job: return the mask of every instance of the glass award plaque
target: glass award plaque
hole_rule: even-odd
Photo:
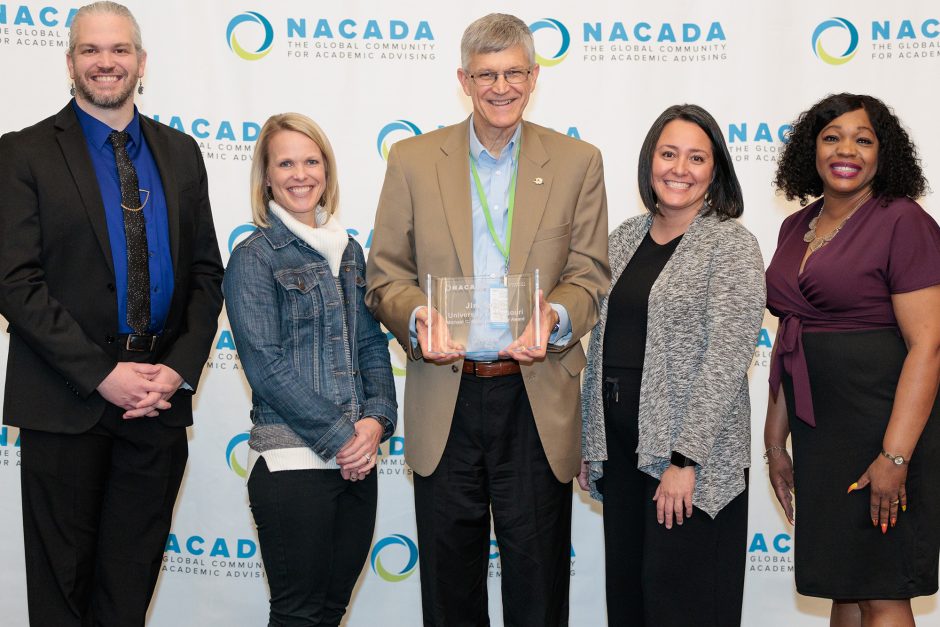
[[[528,349],[541,349],[541,315],[538,296],[539,274],[537,269],[534,273],[465,277],[436,277],[429,274],[426,281],[429,313],[426,337],[429,355],[457,353],[472,357],[482,355],[495,359],[494,354],[508,347],[511,342],[522,335],[530,319],[534,324],[534,342]]]

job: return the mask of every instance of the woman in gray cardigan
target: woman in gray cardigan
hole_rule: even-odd
[[[750,463],[750,412],[747,373],[760,329],[765,301],[762,257],[755,237],[735,220],[743,211],[742,193],[721,131],[711,115],[695,105],[674,105],[655,121],[642,146],[639,163],[639,192],[649,213],[628,219],[611,234],[609,246],[612,282],[591,339],[583,393],[583,467],[579,482],[603,503],[609,625],[731,625],[740,623],[747,525],[747,469]]]

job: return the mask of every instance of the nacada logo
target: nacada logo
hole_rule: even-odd
[[[421,131],[415,124],[407,120],[396,120],[384,126],[379,132],[376,144],[378,152],[383,160],[387,160],[389,151],[392,144],[404,138],[420,135]]]
[[[538,32],[544,30],[554,32],[558,41],[557,49],[551,56],[544,56],[539,53],[540,46],[536,45],[536,61],[540,66],[547,67],[555,66],[564,61],[567,56],[570,45],[570,35],[568,30],[564,24],[557,20],[552,18],[545,18],[528,25],[538,44],[542,38],[537,35]]]
[[[372,571],[385,581],[395,583],[402,581],[410,577],[416,569],[418,561],[418,548],[414,541],[404,534],[394,534],[384,538],[376,543],[371,553],[370,562]],[[395,564],[390,571],[384,563]],[[383,555],[386,559],[383,564]],[[395,567],[400,564],[400,568]]]
[[[844,18],[836,17],[824,21],[817,26],[812,35],[812,45],[815,56],[830,65],[842,65],[852,60],[856,53],[859,41],[858,31],[852,22]],[[838,50],[835,44],[831,42],[832,32],[846,31],[848,41],[840,54],[833,53],[829,50]],[[828,41],[829,51],[824,45],[824,39]]]
[[[35,26],[39,25],[52,28],[61,26],[66,28],[70,27],[78,8],[62,9],[56,6],[48,5],[39,7],[26,5],[8,5],[4,3],[0,5],[0,26],[9,24],[10,15],[12,15],[12,26]],[[62,12],[67,16],[62,21]]]
[[[252,11],[248,11],[231,18],[226,30],[226,38],[229,48],[240,58],[251,61],[256,61],[266,56],[270,51],[273,43],[274,33],[271,23],[262,14]],[[238,30],[242,32],[242,37],[251,36],[260,42],[256,45],[245,47],[237,37]]]
[[[864,44],[870,47],[870,59],[877,61],[897,59],[933,59],[940,58],[940,19],[933,17],[923,18],[881,19],[870,21],[870,39]],[[814,55],[827,64],[836,66],[846,64],[854,58],[859,50],[863,49],[861,32],[854,22],[842,17],[833,17],[822,22],[814,29],[811,40]]]
[[[778,573],[792,573],[793,569],[792,546],[792,537],[786,533],[778,533],[772,536],[758,531],[752,538],[748,550],[749,571],[763,574]]]
[[[248,443],[250,436],[248,432],[238,434],[231,439],[226,447],[225,456],[227,465],[230,470],[242,479],[246,479],[247,475]]]

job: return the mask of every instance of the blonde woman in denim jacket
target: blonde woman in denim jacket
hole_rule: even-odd
[[[253,220],[259,228],[233,251],[223,284],[229,318],[253,398],[248,490],[270,589],[270,625],[338,625],[366,559],[373,535],[377,494],[375,467],[378,444],[393,434],[398,414],[386,336],[364,305],[365,267],[363,251],[333,216],[339,202],[334,153],[325,134],[311,119],[296,113],[272,116],[260,131],[253,160],[251,179]]]

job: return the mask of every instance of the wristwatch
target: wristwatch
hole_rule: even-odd
[[[676,466],[680,468],[692,467],[697,465],[695,461],[678,452],[672,451],[670,459],[670,464]]]
[[[910,462],[901,455],[893,455],[889,453],[882,449],[880,454],[892,461],[896,465],[902,465]]]

